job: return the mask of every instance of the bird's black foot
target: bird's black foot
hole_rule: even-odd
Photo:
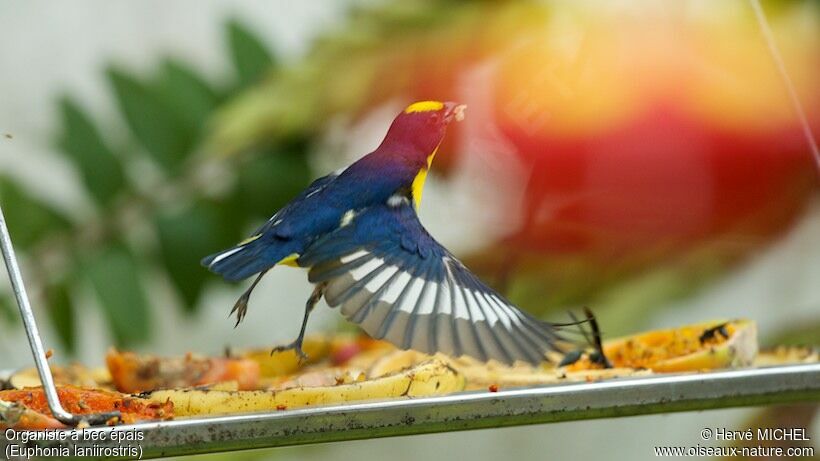
[[[266,274],[267,270],[266,270],[259,273],[259,274],[253,282],[239,298],[236,302],[229,314],[229,316],[236,312],[236,322],[234,327],[235,329],[244,318],[247,312],[249,299],[252,292],[263,276]]]
[[[606,356],[602,344],[602,335],[596,318],[592,312],[588,307],[584,307],[584,311],[590,326],[592,338],[591,345],[594,349],[594,350],[589,356],[591,362],[601,366],[606,369],[612,368],[612,365]]]
[[[614,368],[604,353],[602,349],[591,352],[589,355],[589,359],[591,363],[601,366],[603,368],[607,369]]]
[[[568,351],[560,362],[558,366],[566,366],[571,365],[577,362],[586,354],[590,363],[607,369],[613,366],[606,356],[602,346],[602,337],[597,320],[589,308],[584,307],[584,311],[586,316],[586,320],[578,320],[576,316],[570,312],[573,322],[565,325],[578,325],[580,334],[582,335],[591,351],[588,351],[586,347]],[[589,332],[584,327],[585,325],[589,325]]]
[[[307,302],[299,334],[294,341],[287,345],[275,347],[271,352],[272,355],[277,352],[282,352],[290,350],[294,350],[297,355],[299,366],[307,361],[308,356],[302,349],[303,341],[309,316],[316,304],[321,298],[323,295],[326,284],[322,283],[315,287],[313,292]]]
[[[298,360],[299,365],[303,364],[308,360],[308,356],[302,349],[302,343],[301,338],[286,345],[274,347],[271,351],[271,355],[278,352],[284,352],[292,350],[296,353]]]
[[[235,328],[241,323],[245,316],[247,312],[250,293],[246,292],[238,299],[229,314],[229,316],[236,313],[236,322],[234,328]]]

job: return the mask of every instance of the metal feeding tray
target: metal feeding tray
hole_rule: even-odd
[[[176,420],[123,426],[85,429],[87,440],[59,442],[38,441],[30,444],[43,448],[66,447],[73,454],[78,446],[102,453],[102,449],[124,447],[137,451],[143,458],[286,446],[372,438],[601,418],[770,404],[820,401],[820,364],[799,365],[693,374],[618,379],[602,382],[557,385],[492,392],[469,392],[437,397],[359,403],[291,410],[214,417],[182,418]],[[140,441],[119,441],[112,436],[115,431]]]

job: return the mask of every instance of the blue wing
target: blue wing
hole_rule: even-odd
[[[429,353],[442,352],[455,356],[468,355],[480,360],[494,359],[508,364],[520,360],[531,363],[542,363],[548,351],[562,352],[567,343],[557,334],[557,326],[534,318],[520,310],[483,283],[449,252],[431,237],[423,227],[408,200],[395,201],[391,199],[391,203],[374,206],[359,211],[347,224],[314,242],[299,259],[299,266],[310,267],[309,278],[312,283],[326,283],[325,297],[331,307],[340,306],[342,314],[376,338],[383,338],[400,347]]]

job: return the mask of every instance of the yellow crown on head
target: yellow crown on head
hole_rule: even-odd
[[[407,107],[404,112],[408,114],[410,113],[419,112],[436,111],[440,110],[444,107],[444,103],[437,101],[420,101],[412,104]]]

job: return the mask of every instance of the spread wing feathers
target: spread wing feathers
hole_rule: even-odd
[[[403,204],[397,207],[384,205],[361,210],[351,223],[316,241],[299,260],[299,265],[311,267],[308,278],[314,283],[327,282],[325,294],[328,304],[333,307],[340,306],[342,314],[376,338],[383,338],[404,349],[413,349],[429,353],[442,352],[455,356],[468,355],[480,360],[494,359],[508,364],[518,360],[536,364],[543,362],[547,351],[564,352],[562,347],[568,343],[558,335],[556,326],[536,319],[521,311],[479,280],[459,261],[428,234],[409,205]]]

